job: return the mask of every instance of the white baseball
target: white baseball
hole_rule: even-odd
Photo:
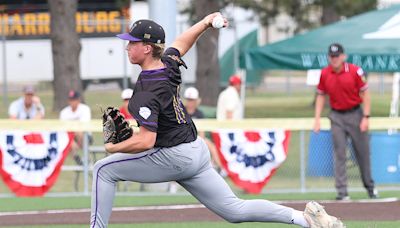
[[[224,24],[224,20],[222,16],[217,16],[213,18],[212,22],[212,26],[215,28],[222,28]]]

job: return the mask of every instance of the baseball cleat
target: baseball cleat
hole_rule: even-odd
[[[372,188],[374,189],[368,190],[368,194],[370,199],[375,199],[379,198],[379,196],[378,192],[376,188]]]
[[[304,216],[310,226],[310,228],[345,228],[345,226],[340,220],[333,216],[330,216],[324,209],[321,205],[314,201],[312,201],[308,203],[307,202],[306,207],[304,212]]]

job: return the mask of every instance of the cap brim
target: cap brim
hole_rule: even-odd
[[[116,36],[121,39],[123,40],[134,41],[132,42],[142,41],[141,39],[137,38],[136,38],[132,36],[128,33],[124,33],[122,34],[117,34]]]

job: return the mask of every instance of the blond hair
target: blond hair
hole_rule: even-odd
[[[165,44],[160,44],[149,42],[142,42],[146,45],[148,45],[152,46],[152,57],[155,58],[161,59],[163,52],[164,52]]]

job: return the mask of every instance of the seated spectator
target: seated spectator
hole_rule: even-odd
[[[184,91],[185,107],[187,112],[191,117],[193,119],[200,119],[204,118],[204,115],[202,111],[198,109],[199,106],[201,102],[201,98],[199,97],[199,93],[197,89],[193,87],[189,87]],[[204,131],[200,131],[199,130],[198,135],[203,138],[206,143],[211,154],[211,159],[213,164],[216,169],[221,169],[221,164],[218,155],[216,147],[212,141],[205,136],[205,132]]]
[[[79,92],[71,90],[68,95],[68,101],[69,105],[62,109],[59,116],[59,120],[66,120],[87,121],[91,121],[91,112],[90,107],[85,104],[81,103],[81,96]],[[75,136],[71,151],[73,158],[78,165],[84,165],[80,157],[77,153],[79,149],[82,149],[83,143],[83,132],[75,132]],[[92,138],[89,134],[89,142],[91,145]]]
[[[132,115],[129,113],[128,108],[129,101],[133,94],[133,90],[129,88],[125,89],[124,89],[121,94],[121,97],[123,101],[123,103],[120,107],[119,109],[122,115],[127,119],[133,119]]]
[[[39,96],[35,96],[35,90],[33,86],[25,86],[23,90],[24,96],[14,101],[10,104],[8,112],[9,114],[9,118],[14,119],[40,119],[44,118],[45,112],[44,106],[41,104]]]
[[[186,89],[184,93],[184,97],[186,101],[185,103],[185,107],[188,113],[192,118],[193,119],[200,119],[204,118],[204,115],[202,111],[198,109],[199,104],[200,106],[201,100],[199,97],[199,93],[197,89],[193,87],[190,87]]]

